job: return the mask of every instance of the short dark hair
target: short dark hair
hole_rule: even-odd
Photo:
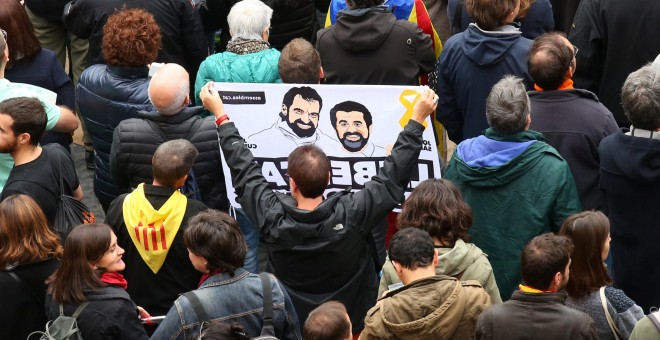
[[[427,267],[433,264],[433,260],[435,253],[435,249],[433,241],[429,233],[423,230],[415,228],[406,228],[398,231],[392,238],[390,242],[388,254],[391,261],[395,261],[404,267],[410,270]]]
[[[570,268],[570,279],[565,289],[571,297],[578,298],[597,290],[602,286],[611,284],[612,281],[603,262],[602,256],[603,246],[609,235],[610,229],[610,224],[608,218],[602,212],[596,211],[584,211],[570,216],[565,220],[560,230],[559,234],[571,238],[574,246]]]
[[[342,340],[347,338],[350,334],[351,330],[351,326],[347,317],[347,312],[345,307],[342,303],[335,301],[330,301],[322,304],[313,310],[308,316],[304,323],[303,336],[304,340]]]
[[[493,30],[498,27],[507,24],[506,19],[510,13],[514,11],[517,5],[519,0],[466,0],[465,5],[467,12],[474,22],[483,30]]]
[[[282,50],[278,64],[278,69],[280,77],[283,83],[310,84],[318,84],[320,80],[321,61],[319,54],[313,46],[306,40],[302,38],[295,38],[285,46]]]
[[[648,64],[629,75],[623,85],[621,92],[622,105],[626,116],[634,127],[646,130],[653,131],[660,128],[660,72]]]
[[[522,276],[524,284],[533,287],[537,289],[546,290],[552,285],[554,276],[559,272],[564,273],[566,267],[572,255],[573,249],[573,245],[569,237],[563,236],[558,236],[551,233],[546,233],[533,238],[523,249],[522,254],[521,265]]]
[[[23,97],[15,97],[0,102],[0,114],[5,114],[11,117],[13,121],[11,128],[15,135],[26,133],[30,135],[30,145],[37,146],[40,139],[44,133],[47,123],[47,116],[42,102],[35,98]]]
[[[562,38],[566,38],[565,34],[561,32],[550,32],[537,37],[534,41],[529,54],[528,69],[535,83],[545,90],[556,90],[563,83],[566,72],[571,65],[574,57],[574,53],[565,43]]]
[[[34,27],[24,8],[19,1],[2,1],[0,4],[0,28],[7,32],[7,39],[6,46],[9,46],[9,56],[8,67],[12,66],[13,62],[21,58],[24,60],[31,61],[38,55],[41,50],[41,45],[35,32]],[[2,48],[3,45],[0,41],[0,55],[4,52],[5,48]]]
[[[109,16],[103,28],[102,47],[102,51],[103,57],[107,64],[115,66],[127,66],[134,67],[145,66],[153,62],[156,58],[161,47],[161,34],[160,29],[152,14],[143,9],[136,8],[126,9],[125,8]]]
[[[400,229],[412,227],[427,231],[431,236],[454,244],[457,239],[461,239],[468,243],[471,239],[468,232],[473,220],[470,207],[463,199],[459,190],[451,181],[444,179],[428,179],[419,184],[405,201],[396,223]]]
[[[344,112],[350,112],[355,111],[363,113],[363,118],[368,128],[372,125],[372,116],[369,110],[362,104],[352,101],[345,101],[337,104],[330,110],[329,114],[332,126],[336,128],[337,118],[337,112],[341,111]]]
[[[288,110],[293,102],[294,98],[299,94],[304,100],[313,101],[319,101],[319,111],[322,107],[322,99],[315,89],[307,86],[303,86],[301,87],[294,87],[288,90],[284,96],[282,102],[282,104],[286,106]]]
[[[288,156],[288,174],[294,180],[300,191],[303,197],[310,198],[315,198],[321,196],[327,187],[331,169],[329,160],[325,153],[319,148],[313,145],[305,145],[297,148]]]
[[[223,320],[212,320],[205,324],[205,325],[201,331],[201,335],[200,339],[205,340],[248,340],[252,338],[245,333],[244,329],[238,322],[229,323]]]
[[[199,152],[192,143],[183,139],[178,139],[165,142],[157,148],[153,156],[152,162],[153,178],[163,185],[171,187],[176,189],[176,182],[182,177],[189,174],[191,168]]]
[[[233,276],[236,269],[244,266],[244,259],[247,252],[247,246],[237,221],[227,214],[220,211],[209,209],[198,214],[191,218],[184,233],[184,242],[187,248],[195,255],[203,257],[207,262],[207,269],[212,271],[218,269],[228,273]]]

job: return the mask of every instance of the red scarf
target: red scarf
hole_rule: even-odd
[[[567,79],[555,90],[561,90],[574,89],[573,85],[573,81],[571,79]],[[539,86],[540,85],[534,84],[534,89],[537,91],[544,91],[544,89]]]
[[[204,273],[201,277],[198,286],[198,288],[209,278],[214,275],[222,273],[223,272],[219,269],[215,269],[217,270],[210,271],[209,273]]]
[[[118,286],[124,289],[124,290],[127,289],[127,282],[123,275],[117,272],[104,272],[100,277],[100,281],[107,284],[112,285]]]

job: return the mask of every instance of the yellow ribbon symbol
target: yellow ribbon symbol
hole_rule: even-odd
[[[401,92],[399,99],[400,103],[404,106],[406,110],[399,122],[401,127],[404,128],[405,126],[411,118],[413,113],[413,109],[415,104],[421,96],[421,94],[415,90],[408,89]],[[423,124],[425,128],[427,125],[426,121],[425,120]]]

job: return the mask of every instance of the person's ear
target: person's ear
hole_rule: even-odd
[[[282,116],[286,117],[288,112],[287,112],[288,110],[287,105],[283,104],[281,106],[281,112]]]
[[[437,253],[438,252],[434,250],[433,262],[433,266],[436,267],[438,266],[439,262],[439,258]]]
[[[322,81],[325,77],[324,71],[322,66],[321,68],[320,66],[319,75],[319,84],[321,83],[321,79]]]

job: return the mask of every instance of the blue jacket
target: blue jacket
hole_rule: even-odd
[[[532,88],[533,83],[527,69],[528,53],[533,41],[522,37],[520,32],[516,30],[504,31],[483,31],[472,23],[467,30],[451,37],[446,43],[439,59],[435,73],[437,83],[434,89],[439,97],[436,117],[446,129],[450,139],[456,143],[480,135],[488,126],[485,113],[485,107],[486,99],[493,85],[499,81],[504,75],[511,74],[523,78],[528,89]]]
[[[94,175],[94,191],[101,204],[106,208],[118,196],[123,192],[114,184],[110,169],[109,160],[114,128],[125,119],[138,117],[137,112],[142,110],[147,111],[155,110],[149,100],[147,91],[149,83],[148,68],[144,67],[134,68],[110,66],[98,64],[89,67],[81,74],[77,90],[77,101],[81,115],[91,136],[95,151],[94,161],[96,168]]]
[[[277,49],[272,48],[253,53],[245,54],[237,54],[230,52],[217,53],[206,58],[199,68],[195,83],[195,97],[196,103],[201,103],[199,96],[202,87],[209,81],[220,82],[243,83],[282,83],[278,71],[278,65],[280,53]]]
[[[249,336],[255,337],[260,334],[263,323],[263,299],[262,282],[258,275],[250,273],[239,267],[232,276],[228,273],[222,273],[214,275],[205,280],[199,288],[195,291],[210,320],[221,320],[228,323],[238,322]],[[179,340],[188,339],[196,339],[200,332],[200,321],[187,298],[179,297],[169,311],[166,317],[150,339],[175,339]],[[277,339],[302,339],[298,319],[292,303],[282,284],[270,273],[273,305],[273,325]]]

